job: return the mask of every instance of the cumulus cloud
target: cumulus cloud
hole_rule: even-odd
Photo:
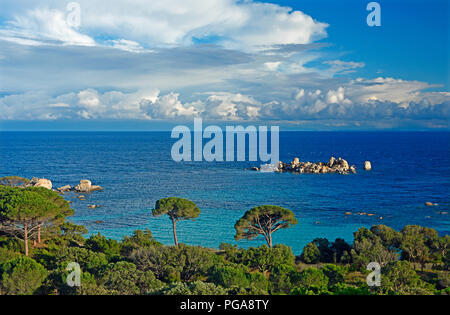
[[[344,61],[320,50],[328,44],[313,42],[326,36],[327,24],[315,20],[305,13],[277,5],[253,1],[223,0],[183,0],[153,1],[131,0],[127,2],[96,0],[79,0],[81,7],[81,27],[71,27],[67,20],[66,4],[58,0],[46,0],[44,5],[38,0],[4,0],[1,14],[0,35],[0,120],[114,119],[166,120],[175,122],[200,117],[208,120],[246,122],[271,121],[299,124],[309,121],[325,122],[331,126],[343,126],[351,122],[357,127],[366,119],[383,126],[387,120],[428,120],[436,126],[448,126],[450,92],[437,91],[438,86],[419,81],[396,78],[356,78],[355,72],[365,67],[365,61]]]
[[[376,100],[384,102],[385,101],[390,101],[408,106],[408,103],[413,102],[420,102],[425,97],[433,103],[443,102],[447,98],[448,101],[448,93],[438,94],[420,92],[426,89],[438,87],[438,85],[432,85],[425,82],[404,80],[400,79],[379,77],[374,79],[368,79],[360,78],[353,80],[349,83],[350,88],[349,93],[357,102],[366,102]]]
[[[204,106],[205,108],[204,116],[209,119],[224,120],[254,120],[259,118],[259,110],[262,104],[250,96],[240,94],[226,93],[214,93],[206,99]]]
[[[46,0],[47,5],[56,9],[42,9],[42,2],[18,0],[13,2],[6,0],[4,15],[9,12],[16,17],[9,21],[9,28],[6,37],[42,40],[55,40],[70,44],[93,45],[96,33],[120,41],[112,46],[134,50],[141,45],[152,47],[183,45],[189,44],[196,40],[215,38],[216,42],[229,48],[252,50],[272,45],[283,44],[306,44],[326,36],[327,24],[319,22],[301,11],[294,11],[290,8],[272,4],[249,1],[227,0],[177,0],[155,1],[132,0],[125,2],[98,0],[77,0],[81,7],[81,26],[79,31],[69,27],[67,22],[68,10],[58,1]],[[20,8],[32,8],[26,10]]]
[[[180,94],[173,93],[169,93],[169,94],[161,96],[158,95],[152,99],[143,99],[140,103],[140,108],[144,111],[145,115],[151,119],[168,119],[187,118],[191,118],[198,117],[200,112],[194,105],[190,104],[182,104],[178,98]]]
[[[180,98],[180,94],[172,92],[163,95],[157,90],[150,90],[127,93],[116,91],[101,92],[91,89],[83,90],[54,97],[50,97],[42,93],[32,94],[11,95],[0,98],[0,120],[42,120],[65,119],[130,119],[184,121],[199,117],[213,121],[257,122],[266,120],[290,123],[302,121],[323,121],[347,123],[347,122],[366,121],[379,122],[409,120],[438,120],[441,126],[449,127],[448,120],[450,113],[450,93],[428,92],[412,89],[414,98],[403,92],[404,96],[396,101],[369,98],[371,90],[364,96],[354,87],[363,82],[370,87],[373,81],[359,79],[329,90],[299,88],[286,99],[263,102],[252,96],[239,93],[219,92],[205,92],[195,100],[190,102],[183,102]],[[392,89],[392,84],[406,85],[406,81],[384,78],[375,79],[377,83],[377,91],[380,92],[383,85],[387,90]],[[409,85],[422,86],[419,82],[409,82]]]

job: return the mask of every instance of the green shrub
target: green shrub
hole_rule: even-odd
[[[46,269],[32,259],[27,257],[21,257],[5,262],[0,265],[0,287],[1,293],[11,295],[31,295],[41,286],[47,274]]]

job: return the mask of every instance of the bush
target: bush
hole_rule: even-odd
[[[409,262],[405,261],[399,261],[397,262],[388,264],[385,268],[382,269],[382,273],[383,277],[381,282],[383,291],[390,294],[413,295],[426,295],[433,294],[434,288],[429,284],[421,280]]]
[[[10,260],[12,260],[21,256],[22,255],[18,253],[7,249],[1,248],[0,249],[0,264],[6,262]]]
[[[373,294],[369,289],[368,287],[363,285],[358,287],[351,286],[343,283],[340,283],[335,285],[328,289],[335,295],[371,295]]]
[[[150,230],[147,229],[143,231],[139,230],[134,231],[132,236],[129,237],[127,236],[124,237],[121,243],[121,256],[129,256],[133,250],[141,248],[145,248],[162,245],[154,239],[153,240],[152,234]]]
[[[149,294],[161,289],[164,284],[155,278],[154,274],[150,271],[145,271],[137,270],[136,266],[129,262],[121,261],[119,262],[109,264],[101,274],[101,282],[110,294],[128,295]]]
[[[112,239],[108,239],[104,236],[97,234],[99,235],[94,235],[90,237],[90,238],[86,240],[85,247],[90,250],[97,253],[102,253],[106,255],[108,261],[115,261],[119,259],[120,255],[121,247],[118,241]]]
[[[279,269],[275,272],[271,273],[269,279],[269,290],[271,294],[289,294],[293,288],[299,284],[300,273],[292,267],[289,269]]]
[[[72,262],[75,262],[79,264],[82,270],[97,275],[108,263],[108,261],[105,254],[101,253],[97,253],[89,250],[85,248],[73,247],[63,247],[58,249],[54,252],[51,252],[46,255],[42,259],[45,266],[50,269],[58,269],[65,270],[68,264]]]
[[[295,258],[290,247],[283,245],[277,245],[271,248],[265,245],[257,248],[251,248],[243,252],[242,259],[242,263],[251,268],[256,269],[262,272],[271,272],[277,268],[281,265],[294,265]]]
[[[300,273],[299,278],[299,283],[300,287],[309,288],[313,287],[321,289],[326,289],[328,285],[328,278],[327,278],[322,270],[314,268],[307,268]]]
[[[312,243],[309,243],[305,246],[301,255],[301,259],[304,263],[309,264],[317,264],[320,260],[320,258],[321,254],[319,249],[315,243],[311,242]]]
[[[267,291],[268,287],[268,281],[262,274],[258,272],[250,273],[245,266],[239,265],[223,265],[217,266],[213,266],[209,272],[208,282],[212,282],[223,287],[228,288],[237,287],[244,288],[248,288],[253,287],[263,291]]]
[[[0,287],[1,293],[11,295],[31,295],[40,287],[46,277],[47,273],[46,269],[32,259],[27,257],[20,257],[15,259],[5,262],[0,265]]]
[[[167,295],[226,295],[227,291],[223,288],[214,284],[210,283],[206,283],[201,281],[194,281],[196,282],[184,283],[174,283],[170,285],[162,290],[158,292],[158,294]]]
[[[324,266],[321,269],[324,274],[328,279],[328,284],[329,286],[333,286],[344,282],[344,276],[346,272],[345,268],[340,266],[337,266],[332,264],[328,264]]]

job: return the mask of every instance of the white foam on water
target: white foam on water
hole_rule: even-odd
[[[260,166],[260,170],[261,172],[265,172],[269,173],[276,172],[278,169],[278,165],[274,164],[264,164]]]

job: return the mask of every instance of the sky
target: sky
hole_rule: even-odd
[[[369,0],[280,0],[274,1],[228,0],[130,0],[126,1],[80,0],[74,3],[57,0],[1,0],[0,21],[0,130],[164,130],[180,124],[192,124],[193,118],[202,118],[205,123],[224,125],[277,125],[286,130],[450,130],[449,5],[447,0],[379,0],[382,25],[370,27],[367,22]]]

